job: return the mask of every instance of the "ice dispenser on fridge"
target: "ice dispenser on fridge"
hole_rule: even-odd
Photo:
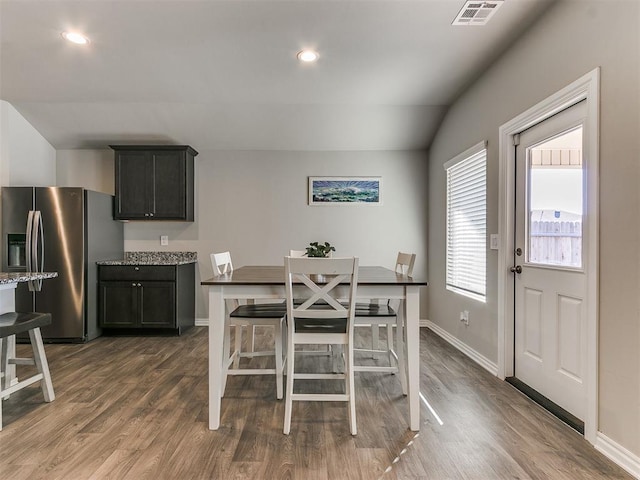
[[[20,271],[24,271],[26,267],[26,235],[21,233],[19,234],[11,233],[7,235],[7,238],[5,243],[7,250],[8,265],[7,266],[9,271],[17,270]]]

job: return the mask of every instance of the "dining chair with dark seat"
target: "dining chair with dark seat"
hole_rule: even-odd
[[[51,314],[34,312],[24,313],[8,312],[0,315],[0,372],[2,376],[0,380],[0,430],[2,430],[2,401],[13,393],[39,381],[40,383],[45,402],[52,402],[55,398],[52,382],[40,330],[42,326],[50,325],[52,321]],[[15,336],[24,332],[28,333],[34,357],[28,358],[20,358],[15,356]],[[31,365],[35,366],[37,373],[14,383],[9,374],[9,367],[16,365]]]
[[[224,395],[227,379],[227,375],[275,375],[276,381],[276,395],[278,399],[283,399],[283,374],[284,364],[283,351],[284,323],[286,312],[285,303],[245,304],[241,305],[237,299],[230,299],[225,301],[228,314],[225,324],[224,337],[224,358],[222,382],[222,395]],[[245,326],[252,337],[249,342],[253,347],[254,330],[255,326],[274,326],[274,350],[256,351],[252,348],[248,351],[242,351],[242,331]],[[230,252],[223,252],[211,254],[212,265],[215,273],[221,275],[234,272]],[[273,356],[275,360],[275,368],[247,368],[240,362],[241,358],[262,356]],[[235,329],[235,346],[229,355],[230,345],[230,330],[232,325]]]
[[[406,370],[402,326],[398,324],[399,309],[401,306],[399,301],[388,299],[373,299],[368,303],[356,303],[355,326],[360,327],[366,326],[371,328],[372,348],[354,348],[355,352],[369,353],[377,356],[386,355],[388,359],[388,365],[364,365],[358,362],[354,366],[354,370],[360,372],[382,372],[401,373],[401,381],[403,393],[407,392],[406,377]],[[406,276],[412,276],[416,254],[399,252],[397,256],[395,271]],[[381,349],[379,343],[379,326],[386,326],[386,349]],[[395,347],[393,329],[394,325],[397,329]]]
[[[348,405],[348,416],[351,435],[357,434],[355,403],[355,395],[353,369],[353,344],[355,304],[358,276],[358,258],[325,258],[285,257],[285,282],[287,310],[287,328],[286,385],[284,434],[290,434],[293,401],[345,401]],[[311,345],[341,345],[344,349],[344,373],[295,372],[296,345]],[[344,380],[344,393],[294,393],[295,380],[323,380],[338,379]],[[294,303],[294,291],[297,298]]]

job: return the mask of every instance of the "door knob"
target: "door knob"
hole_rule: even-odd
[[[518,265],[511,267],[510,270],[513,273],[521,274],[522,272],[522,267],[519,265]]]

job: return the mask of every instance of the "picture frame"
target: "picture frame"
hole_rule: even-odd
[[[376,176],[369,176],[359,177],[351,176],[343,177],[332,176],[328,177],[308,177],[308,204],[311,206],[340,206],[353,205],[378,206],[382,205],[382,177]]]

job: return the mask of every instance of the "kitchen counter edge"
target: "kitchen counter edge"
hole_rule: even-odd
[[[175,265],[181,265],[197,263],[197,252],[157,251],[135,251],[133,252],[125,252],[123,259],[117,259],[97,261],[96,265],[127,266],[141,266],[146,265],[150,266]]]
[[[113,260],[97,261],[96,264],[106,266],[145,266],[143,265],[151,266],[174,265],[183,265],[193,263],[197,263],[197,259],[179,260],[166,259],[146,260],[128,260],[124,259],[122,260]]]
[[[58,272],[0,272],[0,284],[7,284],[27,282],[32,280],[36,280],[53,278],[58,276]]]

